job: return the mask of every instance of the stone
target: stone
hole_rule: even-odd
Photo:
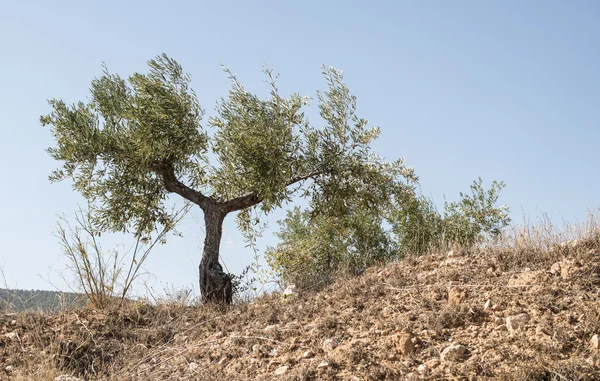
[[[260,355],[261,353],[261,346],[258,344],[256,344],[252,346],[252,353],[256,356]]]
[[[11,340],[17,339],[18,336],[16,332],[11,332],[4,334],[4,338],[5,337]]]
[[[386,317],[391,317],[394,313],[394,308],[389,306],[383,308],[382,312],[382,316],[388,318]]]
[[[492,306],[492,301],[493,300],[489,299],[484,303],[483,309],[486,310],[490,309]]]
[[[600,350],[600,339],[598,335],[596,334],[594,335],[593,335],[590,341],[591,347],[595,350]]]
[[[452,345],[445,348],[442,352],[440,357],[442,361],[449,362],[457,362],[464,361],[468,356],[468,348],[462,345],[458,344],[456,345]]]
[[[315,353],[312,351],[308,350],[303,353],[302,358],[306,359],[311,358],[315,356]]]
[[[6,372],[12,372],[13,368],[13,366],[11,365],[9,365],[4,368]]]
[[[332,351],[337,347],[339,346],[339,342],[335,339],[334,338],[330,338],[323,341],[322,347],[325,352],[328,353]]]
[[[513,332],[518,330],[524,326],[530,319],[529,315],[525,313],[509,316],[506,319],[506,327],[508,331]]]
[[[448,290],[448,304],[452,306],[457,306],[461,304],[466,298],[466,291],[462,290],[457,287],[450,287]]]
[[[294,284],[290,285],[283,291],[282,296],[285,299],[295,296],[298,294],[296,285],[292,285]]]
[[[561,278],[564,280],[569,280],[574,274],[578,269],[574,262],[565,258],[562,262],[561,265]]]
[[[561,270],[561,262],[555,262],[551,267],[549,272],[554,275],[559,274],[560,274]]]
[[[275,370],[273,374],[277,376],[279,376],[283,375],[288,372],[289,366],[281,366]]]
[[[417,369],[418,372],[423,375],[426,375],[429,371],[428,367],[424,364],[420,364]]]
[[[394,335],[393,340],[397,351],[404,355],[408,355],[413,354],[416,350],[415,344],[416,338],[412,333],[408,332],[399,333]]]
[[[317,368],[325,368],[330,366],[330,363],[328,361],[324,360],[322,361],[318,364]]]

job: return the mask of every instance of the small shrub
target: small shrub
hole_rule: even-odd
[[[302,289],[318,287],[330,283],[336,273],[359,273],[373,264],[382,262],[394,255],[395,251],[392,239],[382,226],[382,218],[376,212],[363,209],[355,210],[345,217],[314,216],[307,210],[302,210],[297,207],[288,213],[286,218],[280,222],[281,230],[277,235],[281,242],[276,247],[267,249],[266,256],[269,264],[285,283],[293,284]]]
[[[452,203],[445,202],[443,216],[437,209],[433,201],[423,196],[418,196],[399,205],[392,212],[392,229],[398,238],[400,248],[403,253],[422,254],[432,250],[440,250],[454,245],[469,246],[490,239],[495,239],[510,222],[508,206],[496,206],[500,191],[505,187],[504,183],[494,181],[490,189],[486,191],[483,187],[481,177],[471,185],[472,195],[460,193],[460,200]]]
[[[124,302],[134,282],[140,274],[140,269],[151,251],[158,242],[164,243],[167,233],[173,230],[173,225],[168,225],[158,232],[155,239],[151,240],[141,235],[135,235],[135,241],[130,250],[122,253],[115,249],[108,252],[104,251],[99,243],[100,233],[93,225],[90,210],[84,211],[80,209],[75,216],[76,225],[71,225],[63,216],[57,225],[57,236],[64,254],[68,260],[70,268],[74,274],[79,287],[85,294],[92,305],[97,308],[106,308],[116,302],[120,305]],[[175,214],[177,222],[181,219],[189,208],[185,207]],[[128,254],[132,254],[129,263],[125,263],[124,260]]]

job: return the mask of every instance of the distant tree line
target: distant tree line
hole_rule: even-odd
[[[13,312],[33,311],[54,312],[62,310],[83,307],[86,301],[85,296],[81,294],[66,292],[39,290],[0,289],[0,309],[4,311]]]

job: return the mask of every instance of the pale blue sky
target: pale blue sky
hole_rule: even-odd
[[[218,64],[226,64],[250,90],[265,93],[261,68],[264,62],[272,64],[281,75],[280,87],[284,93],[296,92],[312,96],[325,86],[319,71],[321,63],[343,69],[351,91],[358,97],[359,114],[383,129],[375,150],[389,160],[404,156],[408,164],[415,167],[424,192],[441,202],[443,195],[452,200],[479,175],[488,184],[495,179],[507,182],[500,202],[510,205],[514,219],[544,211],[558,222],[583,220],[587,209],[600,207],[598,145],[600,137],[600,4],[595,1],[315,1],[292,2],[276,1],[190,1],[186,2],[122,1],[2,1],[0,9],[0,150],[1,168],[0,261],[11,287],[44,289],[53,288],[43,278],[50,278],[59,288],[65,285],[56,272],[64,268],[57,241],[52,235],[57,213],[71,215],[80,200],[68,183],[50,184],[46,177],[56,165],[44,150],[53,143],[49,130],[40,126],[38,116],[49,111],[46,99],[57,97],[69,102],[87,99],[90,79],[101,74],[101,61],[120,75],[146,70],[146,61],[163,52],[177,59],[193,77],[194,86],[208,115],[212,114],[216,100],[227,93],[229,84]],[[177,288],[195,286],[202,234],[191,217],[182,226],[186,238],[172,240],[153,254],[147,268],[158,291],[167,284]],[[252,258],[252,251],[245,249],[229,216],[222,253],[230,270],[237,271]],[[270,230],[260,244],[274,244]],[[272,228],[282,212],[269,219]]]

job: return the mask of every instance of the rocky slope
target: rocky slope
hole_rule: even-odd
[[[600,379],[600,356],[598,336],[600,332],[600,240],[596,237],[542,249],[538,246],[526,245],[452,252],[410,259],[380,268],[369,268],[361,277],[344,279],[320,292],[269,296],[245,305],[223,308],[132,305],[120,311],[81,310],[76,312],[49,315],[29,313],[3,316],[0,320],[0,377],[17,380],[354,380],[589,380]]]

